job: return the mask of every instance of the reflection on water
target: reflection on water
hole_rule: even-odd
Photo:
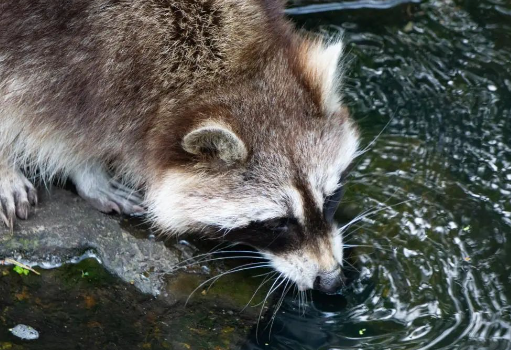
[[[350,1],[331,2],[307,4],[301,4],[297,6],[293,6],[285,10],[288,15],[308,15],[314,13],[332,11],[348,10],[368,8],[373,9],[387,9],[395,7],[401,4],[410,3],[420,3],[422,0],[388,0],[384,1],[378,0],[354,0]]]
[[[295,1],[292,19],[305,28],[333,35],[343,33],[347,44],[347,78],[344,89],[345,98],[360,126],[366,144],[384,130],[371,149],[357,160],[356,170],[349,181],[344,207],[361,212],[368,209],[385,208],[350,228],[347,244],[356,246],[358,278],[341,295],[327,298],[314,294],[304,314],[291,294],[287,297],[273,325],[270,340],[266,331],[257,344],[255,334],[244,348],[251,349],[511,349],[511,259],[506,252],[511,252],[511,98],[511,4],[505,0],[465,1],[431,0],[417,4],[412,1],[383,10],[367,8],[368,1],[356,1],[346,4]],[[395,5],[397,1],[379,2]]]

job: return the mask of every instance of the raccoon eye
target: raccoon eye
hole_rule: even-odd
[[[344,194],[344,187],[343,182],[348,176],[355,164],[351,163],[342,173],[339,179],[338,186],[335,192],[331,195],[325,198],[323,211],[325,220],[329,223],[333,222],[334,215]]]
[[[284,247],[289,246],[289,238],[291,233],[297,231],[298,221],[292,218],[277,218],[269,220],[252,222],[246,227],[229,231],[222,235],[223,239],[231,240],[250,245],[259,249],[278,249],[278,247]]]
[[[278,234],[287,232],[289,230],[290,224],[292,224],[293,219],[289,218],[277,218],[279,219],[274,219],[266,221],[262,224],[264,230],[270,231]]]
[[[336,190],[333,194],[325,198],[323,211],[325,220],[329,223],[333,222],[334,215],[339,205],[340,201],[343,196],[344,192],[344,186],[341,184]]]

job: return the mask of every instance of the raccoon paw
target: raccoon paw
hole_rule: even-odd
[[[24,220],[28,218],[30,207],[37,204],[37,192],[35,188],[19,170],[11,168],[7,166],[0,166],[0,220],[8,227],[12,229],[16,217]]]
[[[144,213],[145,211],[141,204],[143,199],[130,188],[110,178],[107,172],[99,167],[88,167],[75,172],[70,176],[75,184],[78,194],[87,201],[95,208],[102,212],[107,213],[116,212],[120,214],[124,214],[131,215]]]

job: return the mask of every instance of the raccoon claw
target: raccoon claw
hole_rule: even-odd
[[[8,228],[12,229],[16,217],[23,220],[27,219],[31,206],[37,205],[37,193],[34,187],[19,170],[14,169],[4,166],[0,166],[0,219]]]
[[[85,194],[80,192],[78,193],[94,207],[100,211],[106,213],[114,212],[120,214],[132,215],[137,214],[141,214],[145,212],[145,209],[135,200],[135,196],[131,196],[126,193],[120,193],[114,189],[108,190],[102,189],[97,192]]]
[[[128,187],[117,181],[111,179],[111,185],[115,190],[113,195],[118,199],[115,201],[121,208],[123,213],[131,215],[135,215],[142,214],[146,212],[145,208],[142,207],[143,198]]]
[[[126,215],[140,214],[145,212],[145,209],[139,205],[133,204],[127,199],[110,194],[105,194],[105,198],[92,198],[88,196],[82,195],[90,204],[98,210],[105,213],[110,213],[114,212],[118,214],[128,214]]]
[[[145,213],[145,210],[141,204],[144,199],[128,187],[114,180],[110,179],[106,172],[100,168],[90,168],[79,173],[75,173],[72,177],[77,189],[79,195],[90,203],[95,208],[102,212],[107,213],[115,212],[119,214],[134,215]]]

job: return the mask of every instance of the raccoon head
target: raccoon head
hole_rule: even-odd
[[[343,258],[343,245],[341,233],[332,219],[343,192],[343,174],[355,156],[358,145],[358,133],[346,110],[341,104],[337,88],[339,81],[338,65],[342,47],[340,43],[328,45],[315,41],[308,41],[299,45],[294,52],[286,51],[267,61],[261,70],[238,82],[183,108],[184,114],[163,128],[155,142],[160,167],[148,190],[149,210],[155,222],[163,229],[178,234],[196,232],[209,237],[247,244],[257,248],[283,276],[296,283],[300,290],[316,288],[326,292],[334,292],[340,287]]]

